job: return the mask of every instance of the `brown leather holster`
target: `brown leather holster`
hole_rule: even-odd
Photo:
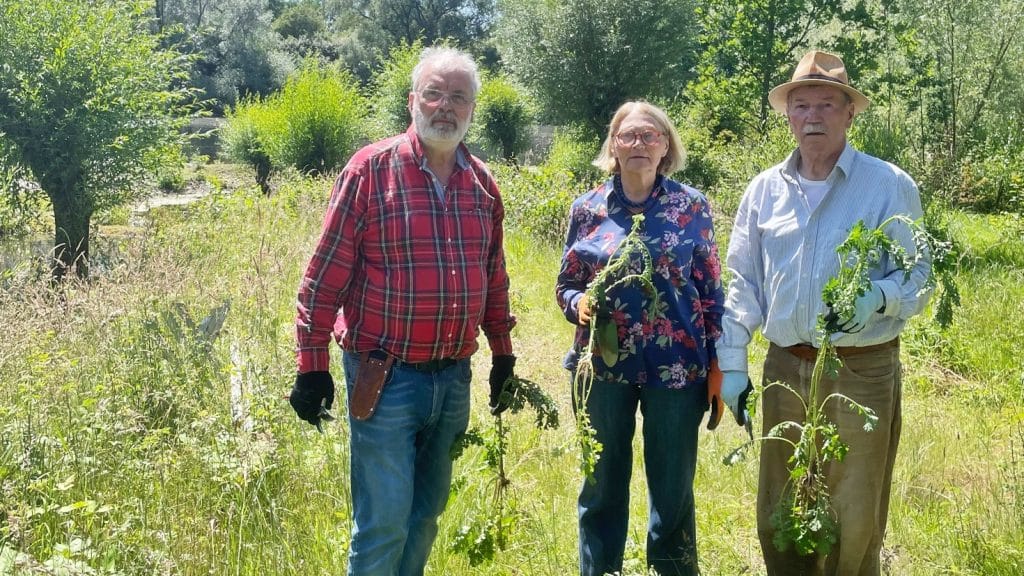
[[[394,362],[395,358],[389,354],[383,359],[370,356],[370,352],[361,352],[360,361],[355,383],[349,401],[350,415],[357,420],[363,421],[369,419],[374,414],[377,404]]]

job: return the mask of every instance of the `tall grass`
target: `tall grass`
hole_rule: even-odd
[[[318,233],[329,185],[328,180],[285,180],[272,198],[247,190],[218,194],[188,207],[154,211],[143,228],[111,245],[103,273],[90,284],[70,284],[57,295],[40,279],[12,274],[0,295],[0,319],[6,336],[0,340],[0,574],[298,574],[343,573],[349,535],[347,428],[343,422],[330,425],[323,436],[296,419],[284,399],[294,374],[292,319],[297,282]],[[1021,574],[1024,570],[1024,416],[1019,319],[1024,317],[1020,260],[967,265],[959,278],[964,304],[951,331],[941,335],[925,317],[915,320],[906,337],[904,427],[885,551],[889,574]],[[577,571],[576,496],[580,481],[571,426],[540,433],[526,414],[508,416],[510,493],[521,516],[505,550],[476,568],[451,548],[458,532],[488,496],[481,451],[469,449],[456,463],[456,483],[428,569],[429,574],[565,575]],[[725,422],[718,432],[702,434],[696,485],[700,562],[706,574],[764,574],[754,526],[757,460],[726,468],[719,461],[744,438],[740,429]],[[561,246],[510,230],[506,249],[518,325],[513,334],[521,375],[542,384],[566,415],[570,410],[568,375],[559,365],[573,331],[554,304],[553,289]],[[639,450],[634,475],[626,574],[642,574],[647,507]],[[489,354],[474,357],[473,424],[488,426],[485,386]],[[976,254],[1006,240],[972,215],[959,215],[964,225],[954,233],[985,228],[968,239]]]

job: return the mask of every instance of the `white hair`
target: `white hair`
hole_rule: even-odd
[[[481,85],[477,65],[471,56],[467,53],[457,49],[448,47],[428,47],[422,51],[419,61],[414,68],[411,75],[412,90],[416,91],[419,85],[420,78],[425,70],[430,69],[434,71],[445,72],[459,71],[467,73],[471,78],[472,95],[474,98],[479,91]]]

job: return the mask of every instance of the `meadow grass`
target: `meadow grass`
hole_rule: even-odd
[[[318,233],[330,181],[293,179],[267,199],[253,189],[219,192],[185,208],[164,208],[149,213],[143,227],[104,245],[99,276],[88,284],[72,283],[55,294],[37,269],[25,265],[1,276],[0,317],[6,336],[0,340],[0,574],[343,574],[349,536],[347,425],[330,423],[323,435],[296,419],[285,399],[294,375],[293,326],[295,290]],[[942,333],[926,315],[915,319],[904,336],[905,389],[903,437],[896,470],[885,556],[889,574],[1024,574],[1024,370],[1021,366],[1024,308],[1020,238],[1007,238],[1015,222],[955,213],[954,233],[971,250],[958,280],[964,300],[952,328]],[[516,516],[506,549],[478,566],[451,549],[458,533],[489,505],[492,475],[479,448],[470,448],[456,463],[455,486],[427,572],[436,575],[563,575],[577,572],[576,496],[581,480],[573,435],[568,374],[560,365],[573,331],[555,305],[553,290],[561,248],[510,231],[506,240],[517,325],[513,333],[520,375],[541,384],[563,412],[560,430],[537,431],[531,414],[507,415],[509,499]],[[764,574],[754,524],[757,466],[755,457],[735,467],[722,466],[721,459],[744,440],[742,429],[725,420],[718,431],[701,433],[696,489],[700,562],[704,574]],[[647,515],[641,451],[636,451],[626,574],[642,574]],[[474,359],[473,427],[493,426],[485,405],[489,355],[485,347]],[[761,339],[752,349],[753,378],[765,349]],[[718,222],[723,252],[728,221]],[[222,327],[216,314],[229,306]],[[334,411],[344,414],[343,392]]]

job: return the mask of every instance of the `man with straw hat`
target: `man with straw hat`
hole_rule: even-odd
[[[727,294],[722,337],[717,346],[719,365],[723,372],[722,399],[742,418],[748,417],[738,401],[748,382],[747,347],[758,328],[770,343],[761,375],[763,383],[783,382],[801,397],[778,385],[765,388],[762,402],[764,435],[782,421],[802,422],[818,346],[822,337],[816,330],[818,316],[830,311],[820,296],[825,283],[840,270],[836,250],[857,220],[874,229],[895,213],[918,219],[923,215],[916,183],[898,167],[852,148],[845,138],[855,116],[869,106],[868,98],[851,86],[842,60],[837,55],[811,50],[799,61],[791,81],[775,87],[768,96],[772,107],[787,118],[798,147],[783,162],[757,175],[748,186],[738,207],[726,261],[733,278]],[[778,440],[762,442],[758,487],[757,526],[768,574],[880,575],[880,551],[886,527],[891,479],[901,426],[901,370],[898,338],[908,319],[925,308],[928,294],[922,290],[931,262],[924,257],[906,278],[886,256],[870,272],[871,288],[856,299],[855,312],[833,320],[836,331],[832,338],[843,366],[835,379],[825,375],[819,384],[819,400],[837,391],[874,410],[880,420],[873,431],[865,432],[863,418],[835,402],[828,403],[827,414],[850,449],[842,462],[828,462],[824,470],[839,530],[838,537],[828,554],[799,555],[791,546],[780,552],[772,519],[790,486],[787,462],[793,451],[791,444]],[[885,231],[911,253],[915,252],[911,232],[904,226],[894,226]]]

